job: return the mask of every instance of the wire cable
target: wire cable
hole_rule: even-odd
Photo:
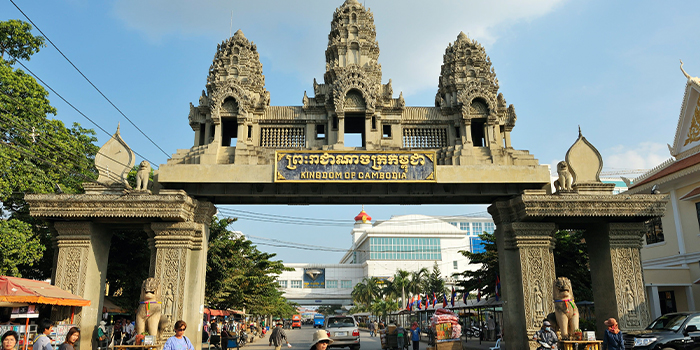
[[[133,126],[145,137],[163,153],[169,159],[172,157],[166,152],[146,134],[129,118],[99,89],[85,76],[82,72],[50,39],[19,7],[13,0],[9,0],[19,11],[47,40],[73,67],[95,90],[128,121]]]
[[[105,129],[90,118],[81,111],[53,89],[33,72],[29,69],[21,62],[17,61],[18,65],[19,64],[25,69],[36,79],[41,82],[44,86],[50,90],[58,97],[62,100],[68,105],[81,115],[106,134],[113,138],[115,137],[110,133],[105,130]],[[132,149],[135,154],[148,161],[153,166],[157,169],[158,167],[155,163],[144,156],[137,152]]]

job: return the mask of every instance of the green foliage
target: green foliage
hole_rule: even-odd
[[[0,246],[0,275],[22,277],[18,265],[24,264],[30,266],[41,257],[45,248],[37,237],[33,233],[30,225],[24,222],[14,219],[8,220],[0,220],[0,239],[3,243]]]
[[[583,231],[562,231],[555,232],[556,244],[553,254],[555,263],[555,272],[557,277],[567,277],[571,280],[575,301],[593,301],[592,284],[588,260],[588,250],[587,245],[583,237]]]
[[[48,119],[47,115],[56,113],[56,109],[50,105],[47,91],[30,76],[21,70],[11,67],[16,61],[12,56],[18,59],[27,60],[43,46],[44,38],[31,35],[31,25],[20,21],[0,21],[0,100],[0,201],[3,205],[0,209],[0,220],[13,219],[24,222],[30,227],[33,236],[44,248],[52,245],[52,235],[43,221],[31,218],[24,197],[24,193],[53,193],[59,190],[68,193],[82,193],[82,182],[95,179],[94,156],[99,148],[93,144],[96,140],[93,130],[85,129],[76,123],[69,129],[60,121]],[[17,261],[17,273],[29,278],[43,279],[50,277],[53,260],[53,249],[43,249],[44,255],[28,254],[29,260]],[[17,225],[6,225],[8,235],[24,235]]]
[[[10,64],[14,64],[16,59],[29,60],[32,55],[40,50],[40,48],[45,46],[43,37],[39,36],[34,36],[31,34],[32,26],[28,23],[18,20],[9,20],[7,21],[0,21],[0,59],[8,61]],[[7,59],[4,54],[8,55]]]
[[[342,305],[338,304],[331,304],[329,305],[323,305],[319,306],[316,312],[325,315],[323,316],[335,315],[336,311],[334,310],[338,310],[342,309]]]
[[[553,252],[555,264],[555,273],[557,277],[568,277],[572,283],[575,300],[580,301],[593,301],[592,285],[588,261],[588,251],[582,231],[557,231],[554,235],[556,242],[555,248]],[[459,251],[474,264],[481,264],[479,269],[475,271],[466,271],[454,275],[464,277],[459,283],[462,292],[472,292],[481,288],[482,298],[494,297],[495,291],[496,277],[499,273],[498,257],[494,234],[485,233],[479,236],[483,241],[485,253],[472,253],[468,251]]]
[[[499,273],[499,269],[497,248],[494,234],[484,232],[483,234],[479,235],[483,243],[485,249],[485,253],[473,253],[467,250],[460,251],[461,254],[468,258],[472,264],[480,264],[479,270],[471,271],[467,270],[461,273],[454,274],[461,277],[461,281],[457,283],[461,289],[461,293],[476,291],[481,288],[481,298],[487,298],[495,296],[496,278]]]
[[[106,281],[109,285],[109,292],[116,304],[127,310],[135,310],[140,300],[142,282],[147,278],[150,266],[150,257],[151,253],[148,246],[147,235],[141,232],[115,232],[112,237],[109,254]],[[161,286],[161,291],[164,291],[166,286]]]
[[[136,188],[137,181],[136,177],[139,167],[139,165],[134,165],[127,175],[127,181],[132,188]],[[154,171],[152,167],[149,174],[149,182],[153,182]]]
[[[245,307],[248,313],[260,315],[270,315],[282,317],[287,317],[296,312],[295,304],[290,304],[282,296],[282,292],[278,289],[277,278],[281,272],[293,270],[285,267],[281,261],[270,260],[277,254],[263,253],[252,242],[228,230],[228,226],[237,220],[232,218],[219,219],[214,216],[210,229],[209,249],[207,259],[207,270],[205,296],[205,302],[211,307],[217,309],[241,309]]]
[[[435,262],[432,269],[431,273],[427,277],[427,287],[431,293],[435,291],[437,298],[438,296],[438,301],[442,302],[442,295],[446,293],[447,291],[444,280],[441,276],[441,272],[437,263]]]

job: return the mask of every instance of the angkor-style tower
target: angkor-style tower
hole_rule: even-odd
[[[333,14],[326,52],[326,70],[321,84],[313,80],[313,97],[304,92],[301,106],[270,106],[270,93],[265,90],[261,64],[256,46],[247,40],[241,30],[218,46],[199,105],[190,107],[189,123],[195,132],[194,148],[179,151],[169,163],[264,165],[272,163],[275,149],[326,150],[436,150],[437,164],[446,165],[495,164],[536,165],[537,161],[526,151],[513,150],[510,143],[510,134],[516,119],[513,106],[506,107],[505,99],[498,92],[498,82],[490,61],[482,46],[461,33],[453,44],[449,44],[445,52],[435,107],[406,107],[402,93],[394,98],[391,79],[383,85],[381,67],[378,61],[380,52],[372,13],[356,0],[346,0]],[[355,135],[355,143],[349,142],[345,135]]]

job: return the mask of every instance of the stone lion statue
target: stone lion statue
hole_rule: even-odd
[[[561,331],[561,340],[567,340],[574,331],[579,328],[579,314],[574,299],[571,282],[567,277],[560,277],[555,280],[554,284],[553,293],[555,309],[555,313],[549,314],[547,318],[552,324],[555,331]]]
[[[147,331],[149,335],[159,336],[159,327],[161,323],[162,309],[162,305],[160,299],[159,282],[153,277],[145,279],[142,285],[140,301],[136,314],[135,328],[137,335]]]
[[[144,159],[140,164],[136,176],[136,191],[147,191],[148,187],[149,179],[151,168],[150,163]]]
[[[570,191],[574,189],[572,187],[573,183],[573,176],[572,176],[567,163],[564,161],[560,161],[557,166],[558,179],[554,182],[554,186],[557,192],[562,191]]]

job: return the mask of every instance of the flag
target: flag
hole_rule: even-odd
[[[497,274],[496,282],[495,293],[496,301],[499,301],[500,293],[500,279],[498,275]]]
[[[445,294],[443,291],[443,308],[447,306],[447,299]]]
[[[415,303],[415,300],[413,296],[411,299],[409,311],[412,311]]]
[[[409,301],[407,301],[406,308],[406,309],[410,311],[411,309],[410,304],[411,306],[411,302]]]
[[[437,301],[437,297],[434,291],[433,292],[433,297],[432,304],[433,308],[435,308]]]
[[[417,303],[417,306],[418,310],[421,310],[422,304],[422,298],[419,293]]]
[[[450,302],[452,307],[454,307],[454,305],[456,294],[454,287],[452,287],[451,300]]]
[[[468,293],[466,292],[464,293],[463,294],[463,301],[466,306],[467,300]]]

